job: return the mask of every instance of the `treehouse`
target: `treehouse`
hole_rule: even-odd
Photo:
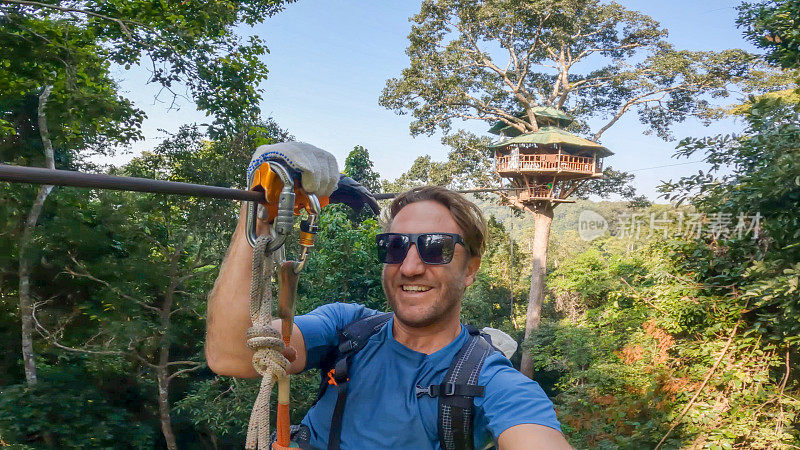
[[[575,192],[585,180],[602,177],[602,158],[614,154],[603,146],[565,131],[563,128],[573,120],[560,111],[550,107],[539,107],[532,109],[540,130],[524,134],[502,122],[495,124],[488,132],[500,135],[500,141],[491,146],[495,152],[495,169],[498,175],[509,180],[512,188],[507,195],[508,199],[519,206],[536,207],[538,202],[562,203],[572,201],[566,199]]]

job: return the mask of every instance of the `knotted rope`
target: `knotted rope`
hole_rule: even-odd
[[[270,396],[274,384],[277,379],[287,376],[286,369],[290,363],[281,353],[285,346],[278,331],[271,327],[273,302],[271,286],[271,279],[274,269],[274,263],[266,253],[267,246],[272,239],[270,235],[262,235],[257,240],[254,248],[250,298],[250,315],[253,326],[247,330],[247,346],[255,351],[253,358],[253,367],[262,377],[260,390],[251,412],[246,441],[247,450],[268,449],[269,443]]]

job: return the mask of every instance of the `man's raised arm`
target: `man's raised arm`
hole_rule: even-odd
[[[245,228],[246,206],[242,206],[240,218],[214,286],[208,298],[206,343],[205,352],[208,365],[216,374],[240,377],[254,377],[258,376],[252,365],[253,351],[246,346],[246,331],[251,325],[249,311],[250,285],[253,251],[246,239]],[[288,372],[292,374],[300,372],[305,367],[306,359],[305,345],[302,336],[296,324],[293,329],[290,345],[296,352],[296,357],[289,367]],[[277,330],[281,330],[280,319],[271,324]]]
[[[251,324],[249,312],[249,304],[253,251],[246,239],[246,207],[242,206],[239,221],[213,289],[209,295],[207,311],[206,359],[210,368],[218,374],[241,377],[254,377],[258,375],[252,365],[253,351],[246,346],[246,333]],[[308,144],[299,142],[285,142],[276,144],[259,146],[255,151],[247,169],[248,177],[265,162],[276,161],[300,176],[302,186],[308,193],[327,198],[336,189],[339,178],[338,167],[334,156],[323,150]],[[293,359],[291,350],[283,353],[291,362],[287,372],[296,374],[305,367],[306,359],[305,343],[298,327],[294,325],[290,342],[297,355]],[[259,221],[257,231],[260,235],[267,231],[267,225]],[[280,330],[280,320],[272,321],[273,328]]]

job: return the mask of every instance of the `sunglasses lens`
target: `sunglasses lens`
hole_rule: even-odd
[[[428,264],[448,264],[453,258],[455,247],[455,241],[452,236],[440,234],[426,234],[419,236],[417,243],[417,250],[422,261]]]
[[[404,260],[409,246],[409,239],[407,236],[394,234],[379,234],[377,237],[377,241],[378,255],[380,262],[387,264],[399,264]]]

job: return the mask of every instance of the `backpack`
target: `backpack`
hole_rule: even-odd
[[[473,398],[484,396],[484,386],[477,386],[478,377],[486,357],[496,349],[492,346],[490,337],[473,326],[465,324],[469,334],[468,339],[452,360],[441,385],[415,386],[416,397],[420,398],[425,395],[438,399],[438,433],[440,445],[443,450],[473,449],[473,423],[474,413]],[[339,450],[343,413],[347,398],[350,364],[354,356],[364,348],[369,338],[375,334],[389,321],[394,313],[383,313],[355,320],[338,332],[339,345],[321,360],[321,378],[316,403],[331,385],[337,389],[337,399],[332,416],[327,450]]]

